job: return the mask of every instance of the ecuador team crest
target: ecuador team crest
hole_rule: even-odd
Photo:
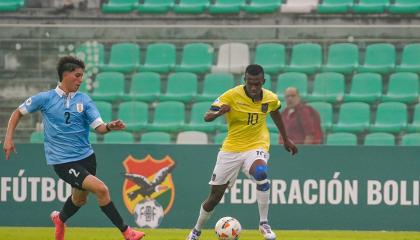
[[[172,172],[175,166],[175,163],[171,157],[167,156],[160,160],[153,159],[152,156],[148,155],[143,159],[136,159],[129,155],[123,162],[126,173],[124,175],[125,179],[123,185],[123,199],[126,206],[130,213],[132,213],[139,227],[149,227],[154,228],[158,227],[162,219],[172,208],[175,196],[175,188],[172,179]]]

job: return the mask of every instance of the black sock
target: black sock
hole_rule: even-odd
[[[72,195],[70,195],[66,201],[59,215],[60,220],[63,222],[65,222],[72,216],[81,208],[77,206],[72,202]]]
[[[100,207],[101,209],[107,216],[116,227],[122,232],[124,232],[127,228],[128,226],[125,224],[124,223],[122,218],[115,207],[112,201],[108,204]]]

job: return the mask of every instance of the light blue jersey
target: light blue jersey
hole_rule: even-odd
[[[77,161],[85,158],[93,154],[93,149],[89,142],[89,126],[94,129],[103,123],[99,113],[94,103],[90,97],[83,93],[79,92],[75,92],[69,93],[67,97],[64,92],[58,87],[46,92],[39,93],[29,98],[23,103],[19,107],[20,112],[24,115],[31,112],[41,111],[43,117],[44,133],[44,146],[47,164],[51,165]]]

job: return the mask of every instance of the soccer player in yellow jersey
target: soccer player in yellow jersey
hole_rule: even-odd
[[[211,188],[210,195],[201,206],[199,216],[195,226],[187,238],[187,240],[198,240],[203,226],[210,216],[216,206],[220,201],[224,194],[226,189],[234,184],[238,174],[241,169],[245,174],[256,182],[257,186],[257,199],[260,218],[259,229],[265,239],[272,240],[276,238],[275,234],[268,223],[269,190],[270,186],[267,176],[267,163],[269,156],[268,152],[270,143],[269,133],[266,124],[267,115],[270,114],[280,133],[284,141],[284,148],[293,155],[297,153],[297,148],[294,144],[287,136],[279,109],[281,104],[276,94],[268,90],[262,88],[264,81],[264,71],[262,67],[253,63],[246,68],[245,77],[245,85],[240,85],[229,90],[220,96],[212,105],[209,111],[205,113],[204,117],[205,121],[212,121],[218,117],[225,114],[228,125],[228,134],[217,157],[217,161],[210,182]]]

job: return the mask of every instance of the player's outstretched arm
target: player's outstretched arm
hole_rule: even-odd
[[[4,153],[5,151],[6,160],[9,160],[11,152],[17,153],[16,152],[16,151],[13,139],[14,132],[19,122],[23,115],[22,114],[17,108],[11,115],[8,124],[4,141],[3,147]]]
[[[290,152],[291,152],[292,155],[296,154],[298,151],[298,150],[293,141],[288,138],[280,112],[277,110],[270,112],[270,116],[271,116],[279,131],[283,139],[285,149]]]
[[[210,122],[214,120],[218,117],[230,111],[230,106],[225,104],[223,104],[217,111],[211,110],[207,111],[205,114],[204,119],[206,122]]]
[[[125,125],[123,121],[121,120],[115,120],[108,123],[105,123],[98,126],[95,130],[97,133],[101,134],[105,134],[111,131],[122,130],[125,128]]]

